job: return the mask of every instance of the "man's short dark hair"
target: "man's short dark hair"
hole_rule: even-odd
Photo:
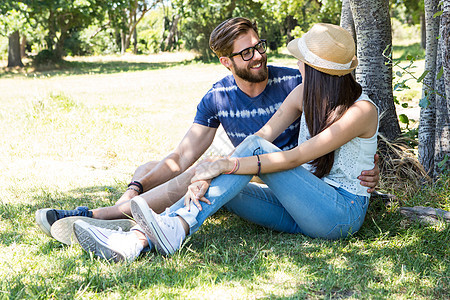
[[[239,17],[235,17],[227,20],[223,22],[214,29],[211,34],[209,43],[211,49],[219,58],[224,56],[228,56],[232,53],[233,43],[240,35],[245,34],[252,29],[258,34],[256,23],[249,20],[245,18]]]

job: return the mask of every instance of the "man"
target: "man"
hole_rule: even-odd
[[[267,66],[266,41],[259,38],[256,25],[243,18],[233,18],[222,23],[211,33],[210,46],[224,66],[230,70],[232,74],[215,83],[198,105],[194,123],[174,151],[159,162],[148,162],[137,169],[127,190],[114,206],[90,210],[85,206],[70,211],[50,209],[44,209],[36,211],[36,220],[42,230],[48,234],[65,243],[70,243],[72,224],[76,218],[65,218],[72,216],[82,217],[90,224],[106,228],[114,228],[117,221],[101,221],[127,218],[131,216],[130,201],[133,197],[140,195],[155,212],[159,213],[180,199],[185,193],[195,170],[190,166],[210,147],[220,123],[235,147],[246,137],[258,131],[270,118],[279,107],[288,94],[301,82],[301,75],[297,69]],[[292,148],[297,145],[299,130],[299,120],[297,120],[275,140],[274,144],[283,150]],[[363,172],[359,178],[363,186],[369,187],[369,192],[373,191],[378,179],[379,170],[377,166],[372,170]]]

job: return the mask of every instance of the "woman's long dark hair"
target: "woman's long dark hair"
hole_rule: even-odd
[[[305,84],[303,102],[303,111],[309,132],[312,137],[323,131],[336,121],[340,119],[350,106],[358,99],[362,92],[362,87],[356,81],[351,73],[343,76],[334,76],[319,71],[305,64],[305,76],[304,80]],[[327,154],[312,161],[314,169],[313,174],[321,178],[329,173],[334,163],[334,151]]]

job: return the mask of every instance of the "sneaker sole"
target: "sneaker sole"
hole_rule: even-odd
[[[51,236],[60,242],[67,245],[71,245],[78,242],[73,229],[73,225],[77,220],[81,220],[85,222],[90,225],[113,230],[116,230],[120,227],[124,231],[129,231],[137,223],[130,219],[126,219],[104,220],[91,218],[89,217],[75,216],[73,217],[68,217],[58,220],[52,225],[50,230]]]
[[[155,247],[160,254],[168,255],[174,253],[176,250],[170,243],[154,218],[151,210],[145,201],[146,200],[136,199],[132,199],[130,205],[132,214],[136,222],[139,224]]]
[[[82,220],[77,222],[73,223],[73,230],[77,239],[79,243],[83,249],[107,260],[112,260],[115,262],[126,261],[125,256],[121,253],[117,251],[111,249],[106,245],[98,238],[96,234],[89,229],[90,225]]]
[[[42,231],[46,234],[51,237],[52,236],[51,231],[51,225],[48,223],[46,215],[47,213],[50,209],[48,208],[44,209],[40,209],[36,211],[35,215],[35,219],[37,224]]]

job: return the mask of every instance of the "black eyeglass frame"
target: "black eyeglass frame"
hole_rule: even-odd
[[[265,53],[267,50],[267,40],[263,39],[261,39],[255,46],[246,48],[240,51],[241,52],[232,53],[227,57],[231,58],[235,56],[240,55],[244,61],[248,61],[252,59],[254,56],[255,50],[259,52],[261,55]],[[251,50],[252,48],[252,54],[250,58],[246,59],[244,57],[242,53],[245,51]],[[257,49],[257,47],[262,47],[263,51],[262,52]]]

